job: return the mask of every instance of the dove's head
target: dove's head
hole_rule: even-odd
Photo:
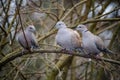
[[[64,22],[60,21],[58,21],[55,26],[57,29],[64,28],[66,28],[66,24]]]
[[[35,29],[34,25],[30,25],[25,29],[28,31],[34,33],[36,32],[36,27]]]
[[[76,29],[77,30],[81,32],[81,33],[84,32],[88,31],[87,27],[84,25],[78,25]]]

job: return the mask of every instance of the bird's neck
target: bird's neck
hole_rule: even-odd
[[[86,30],[82,32],[82,36],[84,37],[88,37],[93,34],[88,30]]]
[[[86,31],[82,31],[84,32],[88,32],[90,30],[84,30]]]
[[[86,30],[82,31],[82,34],[85,34],[89,32],[89,30]]]
[[[67,28],[65,26],[64,28],[60,28],[58,31],[59,34],[64,34],[64,32],[67,32]]]
[[[24,32],[31,34],[32,34],[32,32],[27,30]]]
[[[61,30],[66,29],[68,27],[63,27],[58,30]]]

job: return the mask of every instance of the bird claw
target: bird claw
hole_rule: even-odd
[[[82,55],[86,58],[91,58],[91,55],[87,54]]]
[[[30,50],[32,49],[26,50],[28,49],[23,49],[21,53],[22,53],[22,55],[27,52],[30,52],[34,49]]]
[[[63,52],[66,52],[67,50],[65,48],[60,50]]]
[[[23,50],[22,50],[21,54],[22,52],[22,56],[25,52],[29,51],[25,49]]]
[[[100,59],[102,57],[98,54],[93,57],[96,59]]]
[[[68,50],[64,48],[65,49],[61,49],[62,52],[65,53],[73,54],[74,52],[70,50]]]
[[[67,53],[71,54],[75,53],[73,51],[69,50],[67,50]]]

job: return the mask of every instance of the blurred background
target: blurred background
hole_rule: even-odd
[[[57,21],[62,20],[66,23],[67,26],[74,29],[78,24],[84,24],[88,26],[89,30],[95,34],[100,36],[104,41],[105,45],[111,50],[114,51],[115,55],[105,55],[104,57],[118,61],[120,61],[120,1],[118,0],[0,0],[0,65],[5,63],[4,61],[12,55],[13,55],[22,51],[22,48],[15,39],[17,31],[18,31],[22,28],[24,28],[31,24],[34,25],[37,30],[36,36],[41,50],[52,50],[61,49],[61,47],[56,44],[55,40],[56,30],[52,27],[54,27]],[[45,53],[43,54],[39,53],[35,53],[33,54],[23,55],[23,56],[15,58],[15,59],[3,66],[1,70],[0,71],[0,80],[120,80],[120,65],[109,63],[102,61],[93,60],[89,61],[89,60],[85,58],[65,55],[61,54],[53,53]]]

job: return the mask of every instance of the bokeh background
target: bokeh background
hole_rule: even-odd
[[[65,22],[67,26],[73,29],[79,24],[84,24],[88,27],[90,31],[99,36],[103,39],[105,44],[110,50],[114,51],[115,54],[111,55],[104,55],[105,58],[108,58],[119,62],[120,60],[120,1],[118,0],[0,0],[0,68],[2,63],[3,64],[2,68],[0,70],[0,80],[120,80],[120,65],[111,63],[109,63],[102,61],[93,60],[89,61],[89,59],[81,57],[71,56],[63,54],[55,53],[36,53],[24,55],[24,53],[21,57],[17,57],[11,61],[4,62],[7,60],[7,59],[15,54],[22,52],[22,48],[15,39],[17,30],[24,28],[31,24],[34,25],[37,30],[36,36],[40,47],[40,50],[58,50],[62,48],[56,44],[55,39],[56,31],[54,27],[57,21],[61,20]]]

